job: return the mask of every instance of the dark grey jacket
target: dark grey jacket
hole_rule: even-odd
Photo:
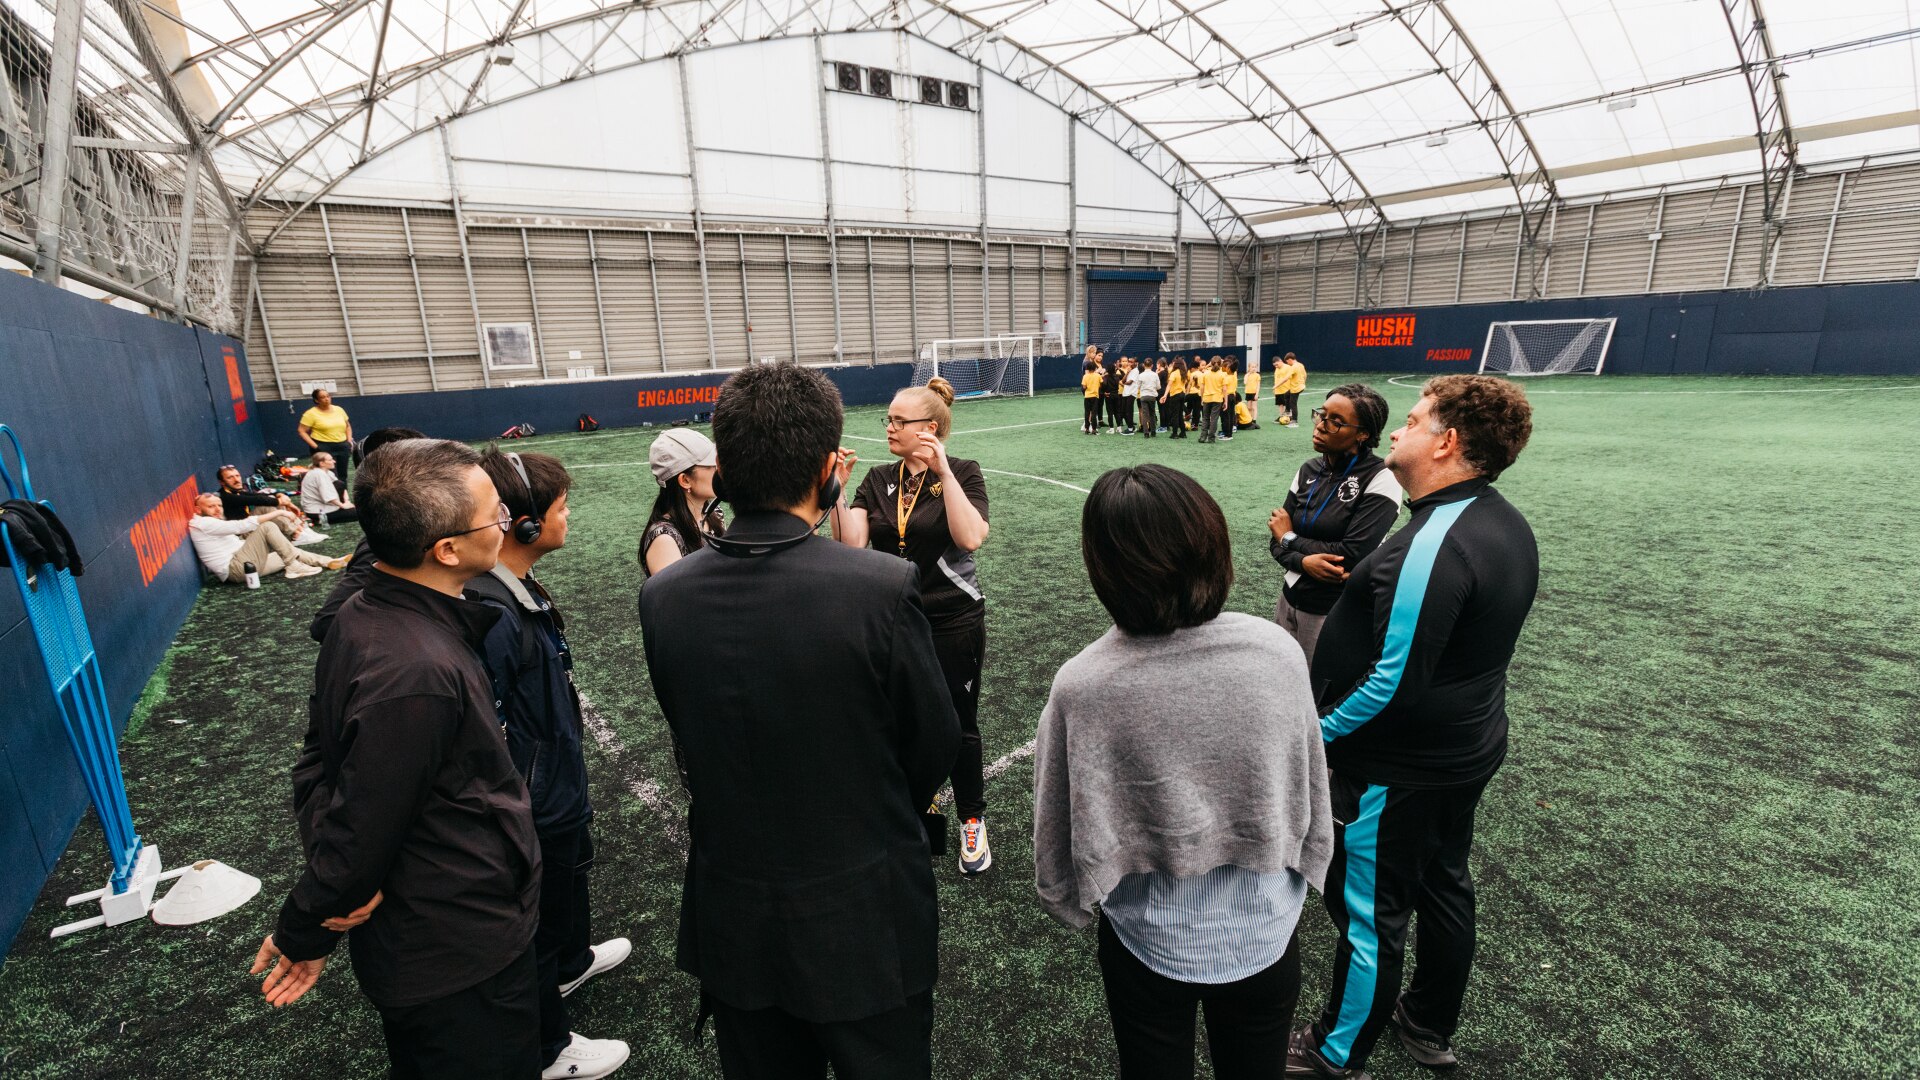
[[[920,603],[917,573],[909,561],[815,536],[776,552],[746,558],[706,546],[660,571],[641,592],[641,617],[650,676],[663,712],[685,755],[691,799],[691,848],[684,886],[677,963],[718,1000],[742,1010],[776,1007],[812,1023],[854,1020],[893,1010],[935,983],[938,920],[928,844],[920,817],[956,760],[960,732]],[[761,541],[804,536],[806,524],[786,513],[742,513],[729,528],[729,540]]]

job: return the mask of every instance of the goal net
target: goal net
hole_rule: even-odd
[[[1494,322],[1490,324],[1479,371],[1517,376],[1572,374],[1597,374],[1601,372],[1616,322],[1614,318]]]
[[[936,376],[946,379],[953,387],[956,399],[998,396],[1032,396],[1034,383],[1034,359],[1039,340],[1038,336],[1003,335],[994,337],[932,340],[922,345],[913,372],[912,385],[923,386]]]
[[[1221,347],[1223,343],[1223,328],[1218,326],[1199,329],[1164,331],[1159,334],[1161,352],[1180,352],[1190,350]]]

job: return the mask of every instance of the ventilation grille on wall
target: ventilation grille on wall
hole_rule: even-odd
[[[974,107],[973,84],[895,72],[884,68],[866,67],[851,62],[830,62],[827,85],[830,90],[897,101],[895,87],[904,92],[905,100],[923,105],[972,111]]]

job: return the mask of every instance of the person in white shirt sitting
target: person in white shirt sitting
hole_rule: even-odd
[[[299,491],[301,509],[313,524],[325,526],[331,523],[357,521],[357,509],[345,493],[339,489],[333,454],[322,451],[312,455],[311,467],[302,479]]]
[[[251,563],[259,574],[266,575],[284,569],[289,579],[319,574],[322,569],[340,569],[348,563],[346,558],[332,559],[294,547],[288,537],[303,525],[292,511],[278,509],[265,514],[230,521],[224,518],[218,494],[204,492],[195,499],[195,514],[188,526],[195,551],[206,570],[223,582],[243,583],[246,564]]]

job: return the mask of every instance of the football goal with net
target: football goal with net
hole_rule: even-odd
[[[1479,372],[1520,376],[1601,373],[1616,322],[1614,318],[1543,320],[1492,322],[1489,326]]]
[[[953,387],[956,400],[1004,396],[1032,396],[1034,389],[1034,359],[1040,340],[1038,335],[1002,335],[991,337],[932,340],[922,345],[913,371],[912,385],[923,386],[936,376],[946,379]]]
[[[1196,329],[1164,331],[1159,334],[1161,352],[1174,352],[1221,347],[1223,340],[1223,329],[1220,325]]]

